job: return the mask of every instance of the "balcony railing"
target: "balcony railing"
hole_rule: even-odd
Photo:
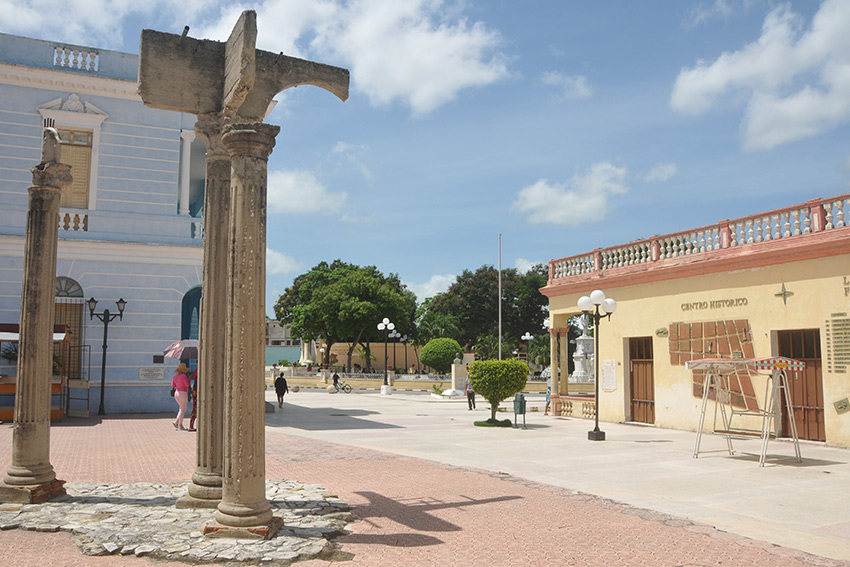
[[[549,284],[558,279],[628,266],[645,264],[724,249],[746,246],[768,241],[802,237],[807,234],[826,231],[846,226],[850,219],[850,193],[829,198],[809,200],[805,203],[733,220],[725,220],[713,225],[636,241],[630,243],[549,261]]]

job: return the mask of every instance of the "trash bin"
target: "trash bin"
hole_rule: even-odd
[[[514,421],[514,426],[518,428],[517,421],[517,416],[522,414],[523,418],[523,429],[527,428],[526,425],[526,420],[525,416],[526,412],[526,401],[524,393],[517,393],[514,398],[514,412],[515,416]]]

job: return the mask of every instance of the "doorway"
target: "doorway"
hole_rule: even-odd
[[[819,329],[794,330],[779,331],[777,335],[778,343],[778,355],[805,362],[806,370],[789,375],[789,385],[793,412],[799,439],[825,441],[824,406],[820,336]],[[782,403],[782,435],[787,437],[790,431],[786,407]]]
[[[652,338],[648,337],[629,338],[631,421],[650,424],[655,424],[655,413]]]

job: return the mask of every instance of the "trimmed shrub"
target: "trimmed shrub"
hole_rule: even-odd
[[[420,359],[422,363],[434,369],[439,373],[446,373],[451,367],[453,361],[459,353],[463,352],[462,348],[456,340],[447,338],[436,338],[429,341],[420,351]]]
[[[474,391],[488,401],[491,407],[491,416],[489,421],[496,421],[496,412],[500,402],[523,390],[527,381],[528,367],[525,362],[514,359],[498,360],[475,361],[469,365],[469,378]]]

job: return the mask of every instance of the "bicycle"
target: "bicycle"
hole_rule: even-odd
[[[340,379],[340,380],[337,385],[336,383],[337,392],[341,390],[346,393],[350,393],[352,391],[352,387],[351,386]]]

